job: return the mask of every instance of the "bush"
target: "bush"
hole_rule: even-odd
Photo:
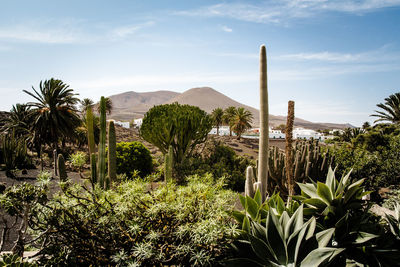
[[[152,172],[153,168],[153,164],[151,155],[149,150],[140,142],[135,141],[133,142],[123,142],[117,143],[116,149],[117,163],[117,174],[126,174],[127,178],[132,178],[135,171],[138,171],[140,176],[144,177]]]
[[[79,172],[81,172],[82,168],[87,161],[87,158],[85,153],[81,151],[78,151],[70,156],[69,160],[71,161],[72,166],[73,166],[78,169]]]
[[[36,244],[44,247],[39,263],[70,266],[104,266],[113,265],[126,266],[130,264],[134,266],[215,266],[219,260],[225,258],[230,251],[231,238],[239,232],[226,211],[232,209],[235,201],[235,193],[222,189],[222,183],[214,184],[211,176],[194,176],[188,178],[188,186],[176,186],[172,184],[149,191],[149,185],[139,180],[123,182],[113,190],[89,192],[76,185],[71,185],[65,194],[57,196],[46,204],[40,214],[30,219],[30,225],[34,230],[34,237],[43,235]]]
[[[179,170],[179,172],[185,175],[194,175],[192,174],[204,175],[208,173],[212,174],[216,182],[223,177],[225,184],[225,188],[240,192],[244,191],[245,175],[245,171],[248,165],[255,165],[253,161],[244,156],[238,156],[233,149],[218,142],[212,140],[206,143],[206,148],[202,151],[203,155],[199,154],[191,158],[185,160]]]

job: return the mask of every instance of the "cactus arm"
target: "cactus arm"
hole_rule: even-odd
[[[106,106],[105,99],[102,95],[100,102],[100,138],[99,142],[98,161],[98,173],[97,173],[99,180],[99,184],[101,188],[104,188],[105,184],[106,166],[105,159],[106,153],[105,149],[106,133]]]
[[[63,158],[62,154],[59,154],[58,157],[58,171],[60,179],[60,181],[65,182],[67,179],[67,175],[65,163],[64,156]]]
[[[111,121],[109,122],[108,139],[108,173],[109,183],[114,181],[115,183],[116,179],[116,135],[114,123],[115,122]]]

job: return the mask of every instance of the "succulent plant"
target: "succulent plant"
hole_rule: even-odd
[[[117,166],[116,159],[116,135],[114,123],[115,122],[111,121],[109,122],[108,141],[108,179],[109,179],[107,188],[109,188],[109,183],[116,180],[116,170]]]
[[[65,162],[64,158],[62,154],[59,154],[58,157],[58,162],[57,162],[59,177],[60,177],[60,181],[65,182],[67,179],[68,178],[66,170]]]
[[[106,106],[105,99],[102,95],[100,102],[100,136],[98,154],[98,162],[97,167],[98,169],[97,174],[99,181],[99,186],[104,189],[105,185],[106,181],[105,182],[106,176]]]

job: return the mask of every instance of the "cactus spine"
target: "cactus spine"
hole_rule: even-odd
[[[165,169],[164,176],[166,184],[167,182],[172,180],[173,172],[174,161],[173,152],[173,148],[170,144],[167,155],[166,153],[165,156]]]
[[[286,138],[285,154],[286,158],[285,166],[287,171],[286,170],[286,175],[288,191],[289,197],[293,195],[294,195],[294,189],[293,160],[292,156],[293,148],[292,150],[293,136],[294,112],[294,101],[289,101],[288,104],[288,110],[286,128],[285,132]]]
[[[109,179],[108,183],[112,182],[116,180],[116,136],[114,122],[110,120],[109,124],[108,133],[108,179]],[[107,188],[109,188],[108,185]]]
[[[265,199],[267,190],[268,176],[268,163],[269,141],[269,121],[268,98],[267,71],[267,63],[266,48],[263,44],[260,49],[260,127],[259,150],[259,155],[258,160],[259,164],[258,169],[258,180],[261,184],[261,194],[264,200]]]
[[[102,96],[100,102],[100,133],[98,155],[98,169],[97,173],[99,180],[99,184],[101,188],[105,187],[106,168],[106,164],[105,160],[106,156],[106,150],[105,152],[106,146],[106,105],[104,96]]]
[[[65,182],[67,179],[67,175],[65,163],[64,156],[63,158],[62,154],[59,154],[58,157],[58,171],[60,179],[60,181]]]

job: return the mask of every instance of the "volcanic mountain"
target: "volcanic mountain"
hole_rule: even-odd
[[[190,89],[182,93],[180,93],[169,91],[161,91],[141,93],[133,92],[127,92],[120,94],[110,96],[113,104],[112,118],[120,120],[130,120],[143,117],[147,110],[155,105],[166,104],[177,102],[181,104],[187,104],[200,107],[200,108],[209,113],[214,109],[219,107],[224,109],[230,106],[242,107],[252,112],[254,117],[253,124],[256,128],[259,124],[259,110],[249,106],[240,103],[209,87],[199,87]],[[349,127],[354,127],[349,124],[315,123],[298,118],[295,118],[295,126],[313,129],[341,129]],[[286,124],[286,116],[276,116],[270,114],[270,126],[276,126],[282,124]]]

